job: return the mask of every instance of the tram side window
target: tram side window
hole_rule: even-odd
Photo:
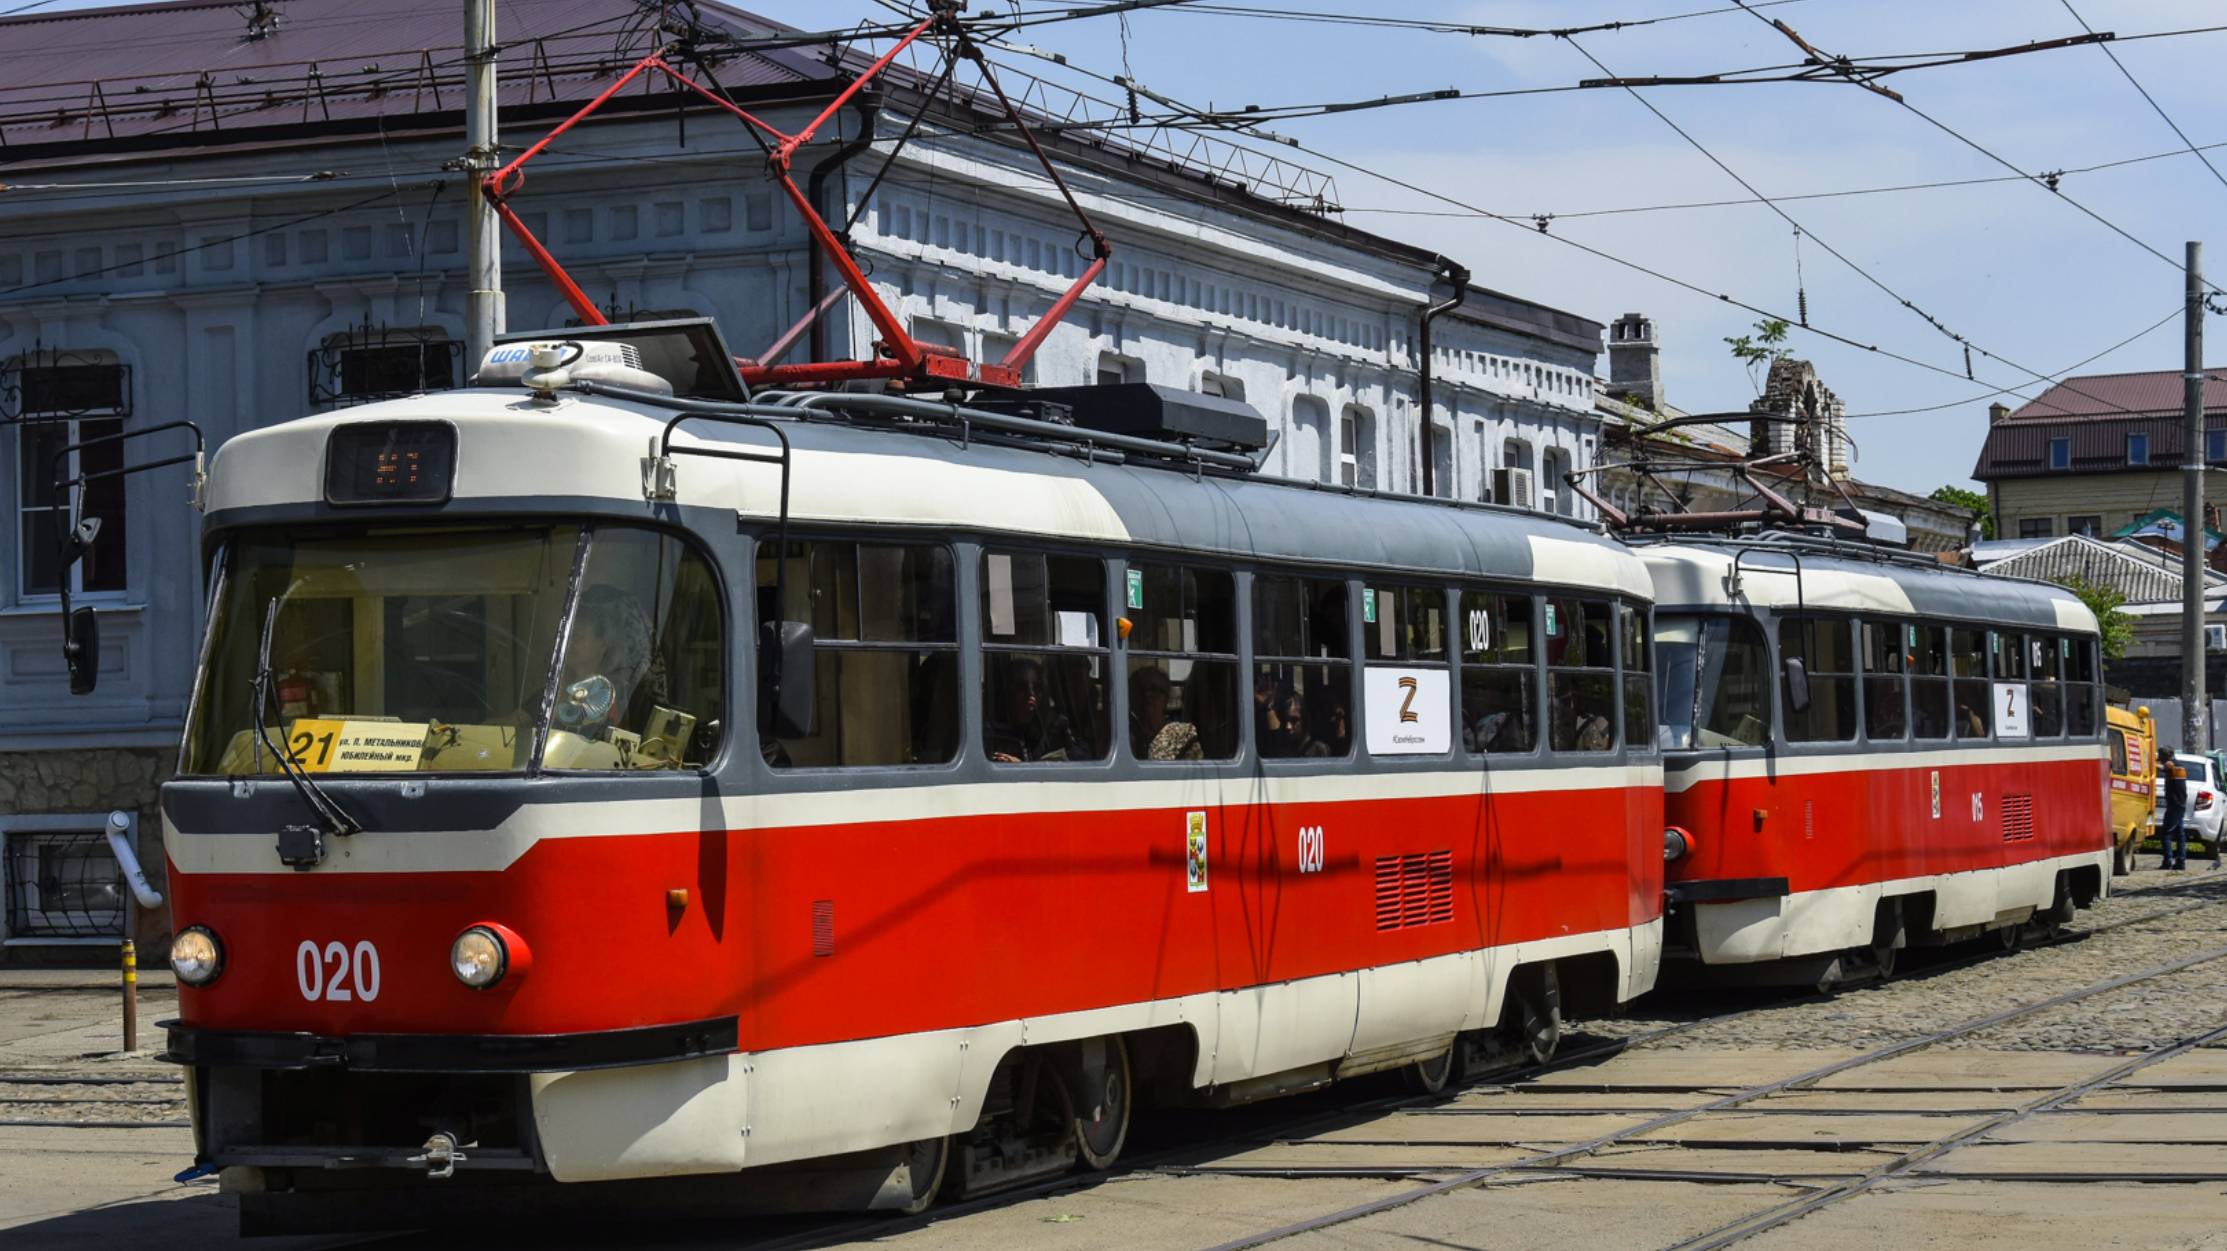
[[[2016,631],[1990,631],[1989,647],[1994,677],[1988,688],[1988,695],[1997,734],[2006,737],[2030,737],[2033,732],[2031,716],[2031,692],[2027,682],[2031,666],[2026,635]],[[2017,701],[2022,697],[2027,700],[2027,715],[2023,728],[2017,724]]]
[[[1346,582],[1261,574],[1253,579],[1254,636],[1254,716],[1256,749],[1263,758],[1347,757],[1351,746],[1351,651],[1347,621],[1348,591]]]
[[[545,764],[550,769],[659,769],[704,766],[718,748],[725,716],[725,649],[721,588],[703,557],[676,537],[644,529],[603,526],[594,531],[562,663]]]
[[[876,544],[837,540],[791,541],[787,555],[787,603],[782,619],[810,621],[815,634],[815,717],[812,735],[767,740],[763,751],[773,767],[848,767],[936,764],[953,760],[959,746],[958,656],[953,556],[948,548],[922,544]],[[772,616],[776,568],[773,546],[761,546],[757,569],[761,620]]]
[[[2066,709],[2066,733],[2074,737],[2092,738],[2097,734],[2101,720],[2096,641],[2092,638],[2067,639],[2063,650]]]
[[[1461,736],[1464,750],[1483,754],[1532,752],[1538,740],[1535,686],[1538,658],[1533,635],[1533,601],[1530,597],[1471,591],[1462,596],[1463,667],[1461,673]]]
[[[1127,668],[1131,749],[1137,759],[1155,761],[1235,758],[1239,745],[1238,654],[1234,576],[1225,571],[1161,565],[1130,566],[1135,581],[1126,603],[1132,625]]]
[[[1950,632],[1955,708],[1952,720],[1957,737],[1961,739],[1985,739],[1989,737],[1993,711],[1986,646],[1990,632],[1978,629],[1952,628]]]
[[[2064,710],[2062,676],[2065,652],[2069,650],[2066,640],[2046,635],[2030,635],[2026,644],[2031,674],[2031,731],[2035,738],[2057,738],[2064,732]]]
[[[1801,660],[1806,673],[1809,701],[1807,709],[1798,711],[1787,700],[1786,735],[1790,742],[1849,741],[1856,737],[1856,669],[1851,623],[1840,619],[1816,617],[1789,617],[1780,621],[1779,637],[1782,671],[1789,660]]]
[[[983,715],[984,754],[1000,763],[1100,760],[1110,750],[1109,666],[1104,633],[1105,564],[1098,558],[1025,552],[985,552],[982,571]]]
[[[1757,747],[1769,742],[1771,680],[1767,644],[1761,628],[1748,617],[1657,616],[1654,641],[1660,674],[1661,744],[1669,749]]]
[[[1373,586],[1363,592],[1363,631],[1366,642],[1366,660],[1377,662],[1437,664],[1446,660],[1443,592],[1436,588]]]
[[[1890,742],[1904,740],[1909,735],[1906,711],[1909,656],[1905,646],[1907,627],[1897,622],[1865,621],[1862,625],[1865,676],[1863,681],[1866,737],[1873,742]]]
[[[1607,751],[1615,749],[1616,678],[1613,653],[1615,630],[1611,605],[1606,602],[1556,597],[1546,600],[1544,629],[1548,668],[1548,718],[1550,747],[1556,751]]]
[[[1656,738],[1652,710],[1652,658],[1646,610],[1619,603],[1617,610],[1621,623],[1621,667],[1623,675],[1624,741],[1638,748],[1645,748],[1655,743]]]
[[[1911,679],[1913,735],[1919,739],[1941,740],[1951,737],[1951,716],[1953,701],[1947,634],[1943,627],[1929,624],[1911,624],[1903,627]]]

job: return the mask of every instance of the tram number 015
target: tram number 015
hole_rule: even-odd
[[[339,941],[326,942],[322,947],[314,940],[305,940],[296,949],[296,967],[298,988],[305,1000],[334,1002],[373,1001],[379,994],[381,982],[380,962],[375,946],[368,941],[358,941],[352,948]]]
[[[1307,874],[1322,872],[1324,865],[1324,829],[1320,826],[1309,826],[1298,829],[1297,853],[1298,873]]]

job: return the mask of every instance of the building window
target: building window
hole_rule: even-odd
[[[1567,516],[1573,513],[1574,493],[1569,489],[1565,479],[1571,468],[1571,455],[1566,449],[1554,448],[1545,451],[1542,458],[1542,470],[1538,485],[1541,510]]]
[[[2126,459],[2129,466],[2146,466],[2149,462],[2148,437],[2146,433],[2131,433],[2126,436]]]
[[[105,836],[105,813],[73,817],[35,816],[0,819],[0,876],[5,888],[4,936],[12,942],[114,942],[126,935],[128,896],[121,868]]]
[[[2070,468],[2071,458],[2071,441],[2069,437],[2053,438],[2049,441],[2048,458],[2048,465],[2051,470],[2066,470]]]
[[[2043,539],[2054,537],[2053,518],[2022,518],[2019,523],[2019,538],[2024,539]]]
[[[2102,520],[2100,515],[2074,515],[2068,517],[2066,531],[2067,535],[2086,535],[2092,537],[2100,537],[2102,533]]]
[[[1019,343],[1021,337],[985,331],[982,335],[982,364],[998,364],[1003,362],[1007,356]],[[1037,382],[1036,354],[1031,355],[1021,368],[1021,380],[1023,385],[1033,385]]]
[[[99,442],[120,434],[130,413],[130,371],[105,353],[87,354],[37,351],[0,365],[0,416],[16,419],[19,593],[25,596],[53,596],[62,590],[59,546],[65,510],[57,510],[56,480],[94,479],[79,486],[79,515],[101,520],[100,541],[70,571],[72,593],[122,591],[126,584],[126,516],[124,483],[120,476],[94,477],[123,469],[122,442]]]
[[[953,323],[925,317],[914,317],[909,323],[908,332],[915,341],[924,346],[940,347],[955,355],[965,356],[965,328]]]
[[[323,410],[459,387],[462,345],[437,328],[395,328],[364,325],[330,336],[309,353],[309,399],[311,407]]]
[[[1360,405],[1347,405],[1342,411],[1339,424],[1339,449],[1338,464],[1339,480],[1343,485],[1372,489],[1377,485],[1374,419],[1370,410]]]
[[[2206,431],[2206,461],[2213,463],[2227,462],[2227,428]]]
[[[1142,382],[1147,380],[1143,361],[1115,353],[1102,351],[1099,356],[1096,374],[1097,385],[1115,385],[1126,383]]]

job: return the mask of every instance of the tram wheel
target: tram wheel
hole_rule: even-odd
[[[1106,1050],[1096,1080],[1085,1079],[1074,1100],[1074,1137],[1080,1168],[1100,1172],[1113,1166],[1124,1147],[1131,1117],[1134,1089],[1127,1048],[1122,1037],[1116,1036],[1101,1041]]]
[[[2023,944],[2025,924],[2021,923],[2001,927],[1996,932],[2000,952],[2007,953],[2018,951]]]
[[[2131,870],[2129,851],[2126,843],[2115,838],[2112,853],[2112,876],[2119,877],[2128,875]]]
[[[1873,947],[1870,952],[1874,975],[1879,982],[1891,981],[1894,977],[1899,963],[1899,947],[1891,941]]]
[[[1532,1064],[1543,1065],[1551,1061],[1558,1049],[1561,1033],[1559,983],[1552,963],[1518,970],[1510,985],[1513,1040],[1522,1058]]]
[[[1460,1062],[1464,1044],[1458,1039],[1444,1053],[1436,1057],[1415,1061],[1401,1068],[1402,1079],[1410,1091],[1422,1095],[1438,1095],[1459,1082],[1462,1066]]]
[[[906,1193],[910,1196],[905,1202],[894,1209],[898,1214],[909,1216],[922,1214],[934,1205],[944,1185],[951,1154],[951,1140],[948,1135],[914,1142],[906,1147],[903,1163],[907,1171]]]

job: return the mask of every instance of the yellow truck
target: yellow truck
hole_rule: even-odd
[[[2147,833],[2158,797],[2156,771],[2156,739],[2152,715],[2147,708],[2132,711],[2113,705],[2106,709],[2110,769],[2108,811],[2114,839],[2113,862],[2115,875],[2123,875],[2131,870],[2135,851]]]

